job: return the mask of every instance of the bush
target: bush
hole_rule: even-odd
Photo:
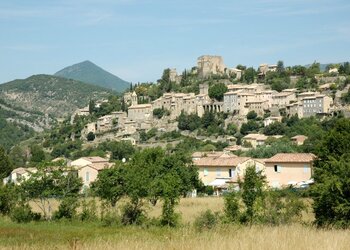
[[[144,221],[145,217],[143,213],[144,211],[136,204],[126,203],[122,208],[122,210],[121,221],[123,225],[129,225],[134,224],[141,225]]]
[[[33,213],[31,210],[30,206],[27,204],[25,205],[21,205],[17,207],[14,208],[10,215],[11,220],[18,223],[27,223],[31,221],[36,221],[40,220],[41,216],[39,213]]]
[[[274,191],[269,191],[266,196],[264,201],[260,204],[260,208],[263,212],[256,217],[259,223],[274,225],[288,224],[297,221],[301,218],[302,211],[306,209],[306,207],[302,200],[298,199],[297,196],[291,193],[284,193],[285,197],[281,198],[281,193]]]
[[[0,184],[0,214],[6,215],[10,213],[12,209],[15,205],[15,197],[12,191],[14,190],[8,185],[4,186],[1,186]]]
[[[256,119],[258,115],[257,114],[254,110],[252,110],[248,112],[247,117],[248,120],[255,120]]]
[[[92,200],[88,202],[85,200],[83,200],[82,205],[82,211],[79,216],[81,221],[96,221],[98,218],[96,214],[96,211],[97,209],[95,200]]]
[[[78,208],[79,204],[78,199],[74,197],[68,197],[64,199],[63,199],[60,204],[59,207],[58,211],[57,211],[53,214],[53,218],[56,219],[60,219],[64,218],[69,219],[73,219],[76,215],[76,209]]]
[[[201,213],[195,220],[194,225],[197,230],[201,231],[205,230],[209,230],[217,226],[218,222],[218,214],[216,213],[214,213],[209,209],[204,212]]]
[[[106,227],[115,226],[120,226],[121,224],[121,218],[117,215],[115,211],[114,211],[108,210],[101,219],[102,225],[102,226]]]
[[[173,202],[169,199],[165,199],[164,202],[162,211],[161,224],[161,225],[165,226],[176,227],[179,223],[180,215],[177,213],[175,213],[175,208],[174,210],[175,203]]]
[[[224,196],[224,215],[225,213],[224,220],[226,222],[230,222],[228,223],[236,222],[238,221],[240,213],[239,208],[239,202],[237,196],[237,194],[233,191]]]
[[[94,141],[95,137],[94,133],[93,132],[89,132],[87,135],[87,140],[90,141]]]

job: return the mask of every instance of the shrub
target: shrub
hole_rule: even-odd
[[[108,211],[107,211],[101,219],[102,225],[102,226],[106,227],[115,226],[120,226],[121,224],[121,218],[117,215],[115,211],[110,210]]]
[[[162,211],[161,224],[161,225],[165,226],[176,227],[179,223],[180,215],[177,213],[175,213],[175,208],[174,210],[175,203],[169,199],[165,199],[164,202]]]
[[[224,220],[225,222],[229,222],[229,223],[233,222],[237,222],[239,218],[240,213],[239,208],[239,203],[237,195],[234,191],[232,191],[224,196],[224,215],[225,213]]]
[[[18,223],[27,223],[31,221],[35,221],[40,220],[41,216],[39,213],[33,213],[31,210],[30,206],[27,204],[25,205],[21,205],[14,208],[10,215],[11,220]]]
[[[288,224],[297,221],[301,218],[302,211],[306,209],[306,207],[302,200],[298,199],[297,195],[290,193],[284,193],[285,197],[281,197],[281,193],[274,191],[268,191],[264,201],[260,204],[260,208],[263,212],[256,217],[259,223],[274,225]]]
[[[194,225],[197,230],[201,231],[211,229],[218,225],[218,214],[214,213],[210,210],[209,209],[204,212],[201,213],[195,220]]]
[[[85,200],[83,200],[82,205],[82,211],[79,216],[81,221],[94,221],[98,219],[96,212],[97,208],[95,200],[92,200],[88,202]]]
[[[15,200],[13,192],[12,192],[13,190],[9,185],[3,186],[0,185],[0,214],[6,215],[10,213],[15,204]]]
[[[144,212],[141,207],[136,204],[126,203],[122,208],[122,210],[121,221],[123,225],[129,225],[134,224],[141,225],[143,222],[145,218],[144,214],[142,213]]]
[[[62,200],[59,206],[59,209],[53,214],[53,218],[56,219],[63,219],[61,218],[71,219],[75,217],[77,212],[76,211],[79,205],[78,199],[74,197],[67,197]]]
[[[89,132],[87,135],[87,140],[90,141],[94,141],[95,137],[94,133],[93,132]]]

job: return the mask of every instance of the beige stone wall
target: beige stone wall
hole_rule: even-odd
[[[205,184],[203,185],[207,185],[212,182],[216,179],[221,178],[227,178],[227,179],[231,178],[236,181],[238,177],[241,178],[244,176],[246,168],[251,165],[254,164],[254,161],[250,159],[242,163],[237,166],[201,166],[198,168],[198,172],[200,180]],[[233,171],[231,176],[230,178],[230,173],[231,169]],[[259,167],[261,167],[260,164]]]
[[[90,187],[91,183],[95,181],[96,180],[98,175],[98,171],[95,169],[90,167],[89,165],[78,170],[78,176],[82,179],[83,183],[83,187]]]
[[[310,179],[312,175],[312,169],[310,163],[266,163],[265,173],[269,186],[274,187],[278,187],[287,186],[289,181],[294,181],[298,182],[305,181]],[[275,171],[275,165],[279,166],[278,171]]]

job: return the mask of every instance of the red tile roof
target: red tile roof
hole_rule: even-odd
[[[273,163],[277,162],[292,163],[298,163],[311,162],[317,157],[313,154],[307,153],[279,153],[266,160],[265,163]]]
[[[194,161],[194,164],[198,166],[210,166],[214,167],[225,166],[237,166],[237,165],[246,161],[250,159],[249,157],[241,157],[233,156],[223,155],[219,157],[204,157],[196,161]]]

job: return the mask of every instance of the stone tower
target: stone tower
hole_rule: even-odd
[[[138,98],[136,92],[134,91],[131,96],[131,104],[132,106],[137,105],[138,105]]]
[[[223,60],[221,56],[217,56],[206,55],[199,57],[197,60],[197,65],[199,77],[203,78],[207,78],[209,76],[213,74],[223,74],[225,69],[225,66]]]

